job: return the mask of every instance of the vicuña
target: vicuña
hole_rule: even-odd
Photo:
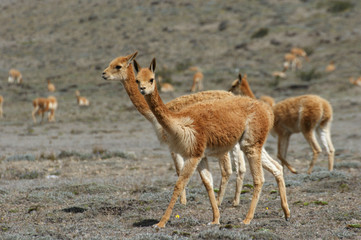
[[[15,82],[19,84],[21,84],[23,82],[23,78],[22,75],[19,70],[15,69],[10,69],[9,72],[8,82],[10,83],[14,83]]]
[[[201,70],[197,67],[191,67],[188,69],[195,72],[193,76],[193,81],[190,92],[202,91],[203,89],[203,80],[204,76]]]
[[[3,96],[0,95],[0,118],[3,118],[3,104],[4,100]]]
[[[333,116],[332,107],[328,101],[316,95],[302,95],[304,96],[291,97],[277,103],[270,97],[260,99],[272,105],[275,119],[273,129],[271,130],[271,134],[278,137],[278,151],[277,156],[281,161],[291,172],[296,173],[298,172],[287,162],[286,158],[290,137],[292,134],[301,132],[311,147],[313,153],[313,157],[307,172],[310,174],[318,157],[322,150],[316,138],[316,134],[318,135],[328,154],[328,170],[333,171],[334,155],[335,150],[331,140],[331,124]],[[242,92],[243,94],[254,98],[254,96],[246,78],[239,77],[242,84],[238,84],[239,88],[238,92]]]
[[[90,104],[89,100],[86,97],[80,96],[80,92],[77,90],[76,89],[75,93],[77,100],[77,104],[80,106],[89,106]]]
[[[47,86],[48,88],[49,93],[50,92],[54,92],[55,90],[56,89],[54,84],[50,82],[52,81],[49,79],[47,80],[48,84]]]
[[[49,112],[48,115],[48,121],[51,122],[55,121],[55,109],[56,111],[58,105],[56,97],[50,96],[47,98],[37,98],[33,100],[33,107],[32,116],[34,123],[36,123],[36,119],[35,115],[37,114],[42,116],[41,121],[42,122],[43,122],[44,114],[45,112]]]

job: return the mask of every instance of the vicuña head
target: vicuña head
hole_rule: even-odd
[[[145,69],[147,68],[142,69],[138,63],[134,60],[134,67],[138,73],[136,78],[136,82],[138,85],[140,92],[144,95],[148,95],[154,92],[156,88],[155,77],[155,73],[156,61],[154,57],[148,69],[150,70]]]
[[[247,81],[247,75],[245,74],[242,76],[240,73],[238,79],[234,80],[230,89],[228,90],[231,92],[236,95],[245,95],[255,99],[256,98],[251,90]]]
[[[113,60],[109,65],[103,72],[102,76],[104,80],[117,81],[124,81],[128,78],[128,74],[127,71],[129,66],[135,58],[137,56],[138,52],[134,52],[134,53],[124,57],[119,57]]]

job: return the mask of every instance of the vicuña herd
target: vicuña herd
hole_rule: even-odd
[[[237,173],[236,193],[232,204],[238,205],[245,172],[244,154],[248,160],[254,183],[254,191],[249,210],[243,222],[248,225],[253,218],[264,180],[263,167],[275,176],[279,189],[281,204],[286,220],[290,219],[290,211],[288,206],[282,166],[269,155],[263,148],[267,137],[270,132],[278,135],[278,157],[293,173],[297,172],[285,159],[290,135],[301,131],[313,149],[314,156],[308,171],[310,173],[321,150],[315,137],[315,133],[319,134],[321,140],[329,155],[329,171],[333,169],[334,148],[331,141],[330,132],[332,117],[332,108],[326,100],[314,95],[307,95],[289,99],[276,103],[273,98],[266,96],[256,99],[246,79],[241,76],[232,84],[231,93],[223,91],[206,91],[179,97],[165,104],[159,94],[156,81],[156,59],[152,60],[149,66],[143,69],[135,59],[138,53],[136,52],[127,56],[117,58],[111,61],[109,65],[103,72],[102,76],[105,80],[121,82],[135,107],[153,126],[160,142],[167,144],[176,167],[178,178],[169,205],[160,221],[155,227],[164,227],[171,215],[172,210],[179,196],[181,204],[186,204],[185,188],[193,172],[197,169],[208,194],[212,209],[213,217],[211,224],[219,224],[220,215],[218,207],[222,201],[229,178],[232,172],[230,156],[236,165]],[[220,185],[220,190],[216,199],[213,188],[213,180],[208,165],[207,156],[216,156],[219,160],[222,177]],[[307,58],[304,52],[296,52],[294,54]],[[197,81],[193,81],[192,92],[197,88]],[[286,114],[287,109],[291,109],[292,113]]]
[[[35,124],[36,122],[36,115],[42,115],[41,122],[43,122],[44,114],[48,111],[48,122],[55,122],[55,112],[57,108],[58,104],[57,100],[54,96],[50,96],[46,98],[35,98],[33,101],[33,105],[32,118]],[[19,70],[15,69],[10,69],[8,77],[8,83],[11,84],[16,83],[19,85],[23,85],[23,78],[22,74]],[[80,96],[80,93],[77,89],[75,93],[77,100],[77,104],[80,106],[88,106],[90,105],[89,101],[86,97]],[[54,84],[51,81],[49,77],[47,80],[47,88],[48,92],[55,92],[56,88]],[[0,118],[3,118],[3,106],[4,98],[0,94]]]
[[[249,210],[242,223],[249,224],[253,218],[255,211],[265,179],[263,169],[267,170],[274,176],[278,186],[282,210],[287,221],[291,217],[287,199],[285,182],[283,175],[285,166],[293,173],[297,173],[296,169],[290,165],[286,159],[290,136],[295,133],[301,133],[312,148],[313,157],[307,172],[311,173],[321,149],[315,137],[318,135],[328,154],[328,170],[333,171],[335,149],[331,140],[331,124],[333,116],[332,107],[328,101],[316,95],[306,95],[288,98],[276,103],[272,97],[262,96],[257,100],[247,80],[247,75],[239,74],[238,79],[234,80],[229,91],[214,90],[210,91],[203,91],[203,74],[198,67],[191,67],[190,70],[195,71],[191,92],[199,92],[179,97],[165,104],[159,95],[157,84],[162,92],[174,92],[174,87],[168,83],[161,83],[161,77],[156,77],[156,58],[152,60],[149,67],[142,68],[135,59],[139,52],[135,52],[127,56],[115,58],[102,73],[103,79],[110,81],[120,81],[133,104],[140,113],[151,123],[160,142],[168,145],[178,177],[168,206],[160,222],[154,226],[161,228],[165,226],[179,197],[181,205],[187,203],[185,188],[192,174],[197,170],[206,189],[212,209],[213,217],[211,224],[220,224],[219,206],[221,205],[232,170],[232,160],[236,168],[237,176],[235,193],[233,205],[237,206],[240,202],[240,195],[246,170],[244,155],[248,160],[253,180],[254,188]],[[44,115],[48,111],[48,121],[55,121],[55,111],[58,105],[57,99],[52,95],[47,98],[36,98],[33,102],[32,119],[36,123],[36,115],[40,115],[43,121]],[[274,72],[273,76],[285,78],[285,72],[290,66],[294,71],[302,67],[301,57],[309,61],[306,51],[299,48],[293,48],[284,57],[284,69],[280,72]],[[208,163],[207,156],[214,156],[218,158],[221,171],[221,180],[217,197],[214,192],[212,175]],[[269,155],[264,147],[269,132],[278,138],[277,156],[281,162],[281,165]],[[22,75],[18,70],[10,69],[8,82],[22,84]],[[89,106],[89,100],[82,96],[76,89],[75,94],[78,106]],[[48,92],[55,92],[55,86],[48,78]],[[2,108],[3,97],[0,95],[0,118],[3,114]],[[350,82],[356,85],[358,81],[350,78]]]

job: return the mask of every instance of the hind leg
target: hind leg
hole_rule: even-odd
[[[232,173],[232,168],[230,158],[228,153],[225,154],[219,158],[219,163],[221,170],[222,177],[217,198],[217,205],[220,206],[222,202],[229,179]]]
[[[213,180],[211,172],[210,172],[207,158],[203,158],[199,164],[197,168],[198,171],[201,177],[203,183],[206,188],[214,215],[213,222],[209,223],[212,224],[219,224],[219,218],[220,216],[217,203],[214,192],[213,184]],[[217,213],[218,211],[218,215],[217,217]]]
[[[304,136],[307,141],[311,147],[313,152],[313,157],[308,170],[307,173],[309,174],[311,173],[315,163],[317,160],[319,153],[323,152],[322,151],[321,147],[319,145],[315,136],[315,130],[309,130],[311,131],[303,132],[303,134]]]
[[[231,157],[235,163],[237,175],[236,186],[235,194],[233,202],[233,206],[238,206],[240,201],[240,196],[243,185],[244,175],[245,177],[246,167],[244,157],[244,155],[240,148],[239,144],[237,143],[230,153],[231,153]]]
[[[289,133],[280,133],[282,134],[278,134],[278,151],[277,156],[281,161],[283,166],[285,165],[291,172],[296,174],[297,172],[297,170],[292,167],[287,161],[286,158],[289,142],[289,141],[291,134]]]
[[[334,156],[335,150],[331,140],[330,127],[330,123],[328,123],[325,127],[319,128],[318,129],[318,133],[322,143],[326,150],[328,154],[328,165],[329,171],[331,171],[333,170],[334,160]]]

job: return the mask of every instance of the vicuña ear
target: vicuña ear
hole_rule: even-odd
[[[239,73],[238,80],[238,81],[241,85],[242,81],[242,77],[241,73]]]
[[[130,63],[134,60],[138,53],[138,51],[134,52],[134,53],[129,55],[125,58],[127,58],[127,67],[128,67]]]
[[[141,68],[137,61],[134,59],[133,62],[134,68],[137,74],[139,72]]]
[[[154,73],[155,72],[156,64],[156,60],[154,57],[149,67],[150,70]]]

